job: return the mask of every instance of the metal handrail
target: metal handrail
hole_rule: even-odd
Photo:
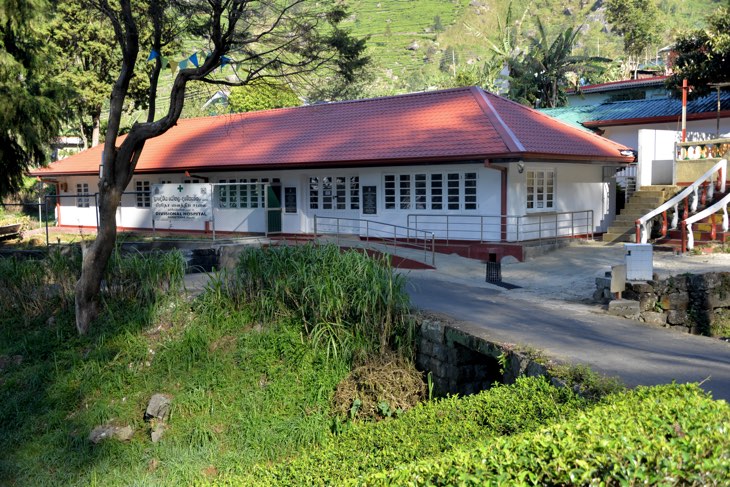
[[[730,193],[715,203],[711,206],[683,220],[682,224],[683,228],[682,233],[682,251],[692,250],[694,246],[694,237],[692,229],[692,224],[709,216],[713,215],[721,208],[723,212],[723,217],[722,224],[723,232],[727,232],[729,227],[727,206],[730,204]],[[713,241],[715,238],[715,232],[714,221],[711,231]]]
[[[458,240],[477,240],[481,243],[495,241],[506,241],[513,242],[533,240],[541,241],[548,238],[573,238],[579,235],[588,235],[592,240],[593,236],[593,210],[582,210],[570,212],[539,212],[523,215],[502,215],[498,214],[488,215],[407,214],[407,226],[417,229],[424,225],[440,226],[437,230],[431,230],[442,233],[439,238],[443,238],[448,246],[452,239],[456,239],[453,234],[468,235]],[[498,238],[488,238],[489,233],[498,234]]]
[[[682,191],[655,209],[636,220],[636,243],[647,243],[649,236],[647,222],[659,214],[663,214],[664,221],[663,228],[665,228],[667,219],[666,211],[673,207],[674,212],[670,229],[676,229],[678,224],[678,207],[681,201],[685,201],[685,220],[690,212],[695,213],[700,199],[698,193],[700,187],[705,187],[705,182],[711,178],[714,173],[719,171],[719,175],[714,185],[710,184],[707,188],[706,197],[711,199],[714,195],[715,185],[718,186],[717,190],[721,192],[725,192],[726,186],[725,176],[727,173],[727,159],[722,159],[693,183]],[[692,201],[687,201],[691,193]]]
[[[391,244],[393,249],[393,255],[397,255],[397,247],[409,247],[424,251],[424,262],[435,265],[435,237],[433,233],[415,228],[391,224],[372,220],[352,218],[322,216],[314,215],[314,235],[318,235],[322,229],[322,220],[334,220],[333,224],[338,245],[340,241],[340,236],[348,233],[343,232],[342,222],[356,222],[358,226],[345,224],[344,228],[357,229],[357,234],[352,234],[362,238],[363,224],[365,225],[365,241],[370,243],[370,238],[377,238]],[[387,233],[377,229],[378,225],[385,228]],[[423,241],[422,247],[418,242]],[[381,235],[372,234],[376,232]]]

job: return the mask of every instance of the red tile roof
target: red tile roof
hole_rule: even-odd
[[[618,154],[626,147],[593,134],[578,130],[531,109],[473,87],[387,97],[194,119],[180,119],[177,125],[161,136],[147,141],[135,172],[170,172],[259,168],[321,167],[349,165],[391,164],[502,158],[534,158],[538,159],[627,162],[631,160]],[[98,146],[33,172],[40,176],[80,174],[98,174],[102,148]]]

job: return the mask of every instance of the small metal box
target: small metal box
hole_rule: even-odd
[[[624,244],[625,249],[626,281],[647,281],[652,279],[653,271],[653,248],[651,244]]]

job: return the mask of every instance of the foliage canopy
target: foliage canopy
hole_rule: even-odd
[[[730,7],[720,7],[706,18],[707,27],[682,33],[678,36],[674,47],[675,55],[673,66],[674,74],[667,80],[667,85],[674,89],[682,84],[682,80],[686,78],[693,89],[693,96],[700,96],[706,94],[711,90],[707,83],[721,83],[730,81]]]
[[[50,61],[44,40],[46,36],[43,12],[47,12],[47,3],[43,0],[0,0],[0,197],[13,193],[21,187],[24,174],[28,169],[45,163],[51,141],[59,134],[60,103],[64,97],[64,91],[45,68]]]

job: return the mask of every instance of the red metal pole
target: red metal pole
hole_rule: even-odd
[[[686,122],[687,108],[687,104],[688,84],[687,79],[684,79],[682,85],[682,136],[681,141],[684,142],[686,141]]]
[[[710,215],[711,233],[711,240],[716,240],[717,235],[716,231],[715,218],[715,214]]]
[[[689,197],[686,197],[684,201],[684,207],[683,220],[687,219],[689,216]]]
[[[640,227],[641,229],[641,223],[639,219],[638,218],[635,222],[635,226],[636,230],[635,229],[636,235],[635,233],[636,238],[635,243],[641,243],[641,232]]]
[[[682,220],[681,225],[681,243],[682,253],[686,253],[687,249],[687,233],[686,222]]]
[[[668,222],[667,211],[665,210],[662,214],[662,237],[666,237],[668,229]]]

